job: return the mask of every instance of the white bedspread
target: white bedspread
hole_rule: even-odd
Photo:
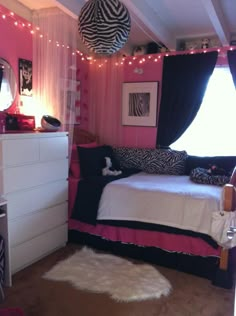
[[[142,172],[129,177],[117,180],[108,184],[104,189],[100,202],[98,213],[98,220],[128,220],[137,221],[160,224],[207,234],[211,236],[212,213],[221,210],[221,205],[222,187],[207,185],[196,184],[191,181],[188,176],[155,175]]]

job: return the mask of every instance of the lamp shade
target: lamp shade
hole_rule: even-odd
[[[81,37],[84,44],[95,53],[100,54],[109,55],[114,53],[121,49],[126,42],[129,36],[131,26],[131,22],[129,13],[126,7],[118,0],[89,0],[82,8],[79,17],[79,33]]]

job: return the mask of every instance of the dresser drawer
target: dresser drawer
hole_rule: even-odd
[[[44,184],[62,179],[67,179],[68,175],[68,159],[52,161],[41,163],[25,165],[17,167],[7,168],[2,170],[2,173],[5,180],[2,184],[2,194],[5,194],[19,190],[25,189],[38,186]]]
[[[41,138],[40,141],[40,161],[45,161],[61,159],[68,157],[68,136],[64,136],[64,137]]]
[[[10,166],[19,165],[23,164],[36,162],[39,161],[40,155],[39,151],[40,149],[39,144],[39,140],[30,138],[28,139],[14,139],[4,140],[1,142],[2,152],[2,163],[3,167]]]
[[[11,247],[10,251],[11,255],[11,272],[14,273],[20,270],[33,263],[50,253],[66,244],[67,240],[67,236],[68,232],[66,223],[46,233],[28,241],[15,247]]]
[[[38,211],[20,218],[10,221],[9,222],[9,227],[10,243],[11,247],[18,245],[37,236],[50,230],[67,222],[68,214],[68,206],[66,201],[65,203],[43,210]]]
[[[45,209],[64,202],[68,200],[68,180],[60,180],[54,182],[35,187],[31,189],[27,189],[10,193],[5,196],[8,202],[8,217],[10,220],[27,214],[32,213],[41,209]]]

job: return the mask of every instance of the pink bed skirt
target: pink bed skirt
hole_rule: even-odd
[[[70,219],[70,217],[76,194],[78,179],[69,179],[69,230],[76,230],[94,235],[99,236],[108,240],[134,244],[139,246],[156,247],[169,252],[175,252],[206,257],[211,256],[220,257],[221,248],[219,247],[216,249],[200,238],[175,234],[169,234],[169,233],[146,230],[136,229],[98,224],[95,226],[77,221],[78,220]]]

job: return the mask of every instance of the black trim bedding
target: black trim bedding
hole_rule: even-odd
[[[71,218],[76,219],[89,224],[96,225],[97,221],[97,215],[99,202],[104,188],[107,184],[113,181],[123,178],[127,177],[140,171],[136,169],[122,169],[122,174],[117,176],[91,176],[79,181],[78,183],[77,192],[76,198]]]
[[[176,269],[176,270],[188,273],[212,280],[214,281],[216,276],[219,263],[219,258],[215,257],[210,257],[192,256],[187,254],[174,252],[169,252],[156,247],[144,247],[136,245],[113,241],[107,240],[100,236],[97,236],[86,233],[81,232],[74,230],[69,230],[69,241],[74,243],[78,243],[84,245],[90,246],[101,250],[108,251],[115,254],[141,260],[166,267]],[[233,285],[230,282],[230,285],[226,285],[227,288],[229,288]],[[232,267],[229,270],[230,276],[231,274]]]
[[[163,232],[200,238],[206,242],[211,246],[216,249],[218,248],[218,245],[209,235],[192,231],[158,224],[150,223],[146,223],[137,221],[117,220],[97,220],[97,215],[98,211],[99,203],[104,187],[109,183],[116,180],[126,177],[135,173],[137,173],[137,170],[128,169],[118,176],[105,176],[87,177],[86,179],[78,181],[77,193],[75,202],[71,218],[93,225],[100,224],[115,226],[154,231]]]
[[[194,237],[196,238],[200,238],[210,245],[212,247],[216,249],[220,246],[215,241],[209,236],[205,234],[195,232],[188,230],[184,230],[173,227],[157,224],[146,223],[142,222],[132,221],[123,221],[115,220],[117,221],[107,220],[97,220],[97,224],[100,224],[112,226],[125,227],[135,229],[154,231],[163,232],[171,234],[181,235]]]
[[[76,219],[89,224],[96,225],[97,219],[98,206],[103,189],[106,185],[112,181],[116,180],[122,176],[114,177],[116,176],[108,176],[106,177],[98,176],[96,177],[89,177],[85,179],[78,182],[77,193],[75,202],[71,219]]]
[[[204,234],[173,227],[156,224],[125,220],[114,220],[106,218],[102,220],[96,220],[97,212],[96,206],[91,213],[91,209],[86,207],[86,203],[91,203],[93,207],[98,205],[102,190],[101,186],[104,188],[109,181],[103,179],[96,197],[94,198],[87,192],[79,194],[84,196],[86,200],[83,209],[79,214],[75,212],[78,206],[78,200],[75,204],[74,210],[71,223],[69,233],[69,241],[85,244],[98,248],[111,251],[111,252],[151,262],[212,279],[214,284],[228,288],[232,287],[231,260],[226,259],[226,265],[223,254],[217,256],[211,255],[200,255],[199,252],[193,253],[175,249],[168,249],[161,246],[156,246],[156,241],[156,237],[152,239],[155,243],[151,245],[139,243],[135,243],[135,239],[121,239],[111,240],[109,234],[103,234],[104,230],[116,228],[115,230],[130,228],[135,234],[137,231],[142,233],[142,229],[157,231],[157,234],[165,233],[167,241],[170,241],[170,236],[176,240],[185,236],[180,236],[176,237],[176,234],[186,234],[186,240],[191,244],[191,239],[187,236],[193,236],[197,244],[206,242],[213,248],[217,247],[216,242],[209,236]],[[81,157],[86,163],[87,170],[91,171],[95,162],[98,167],[99,174],[101,174],[102,162],[105,150],[105,156],[112,158],[113,166],[115,169],[128,168],[140,168],[142,172],[144,167],[149,167],[152,160],[156,166],[160,151],[156,149],[118,148],[113,148],[115,154],[107,146],[94,150],[87,150],[81,154],[89,154],[93,153],[89,160]],[[180,169],[177,167],[177,175],[190,175],[191,170],[198,167],[209,168],[209,164],[216,164],[218,167],[223,168],[229,172],[235,165],[236,161],[236,157],[200,157],[190,156],[185,153],[180,157]],[[164,169],[157,172],[163,174],[172,174],[166,167],[165,159],[159,162],[164,164]],[[168,150],[167,154],[170,153],[171,157],[179,156],[179,153]],[[91,229],[84,229],[83,222],[91,224]],[[170,163],[171,169],[177,160],[171,158]],[[150,152],[155,156],[150,160]],[[186,245],[181,239],[181,245]],[[233,252],[234,249],[230,249],[229,254]],[[101,225],[102,233],[98,229]],[[153,172],[153,168],[147,170]],[[73,197],[72,202],[71,207],[74,202]],[[219,252],[222,248],[218,247]],[[140,235],[142,239],[144,235]],[[220,280],[216,279],[220,276]],[[86,184],[81,185],[86,187]]]

